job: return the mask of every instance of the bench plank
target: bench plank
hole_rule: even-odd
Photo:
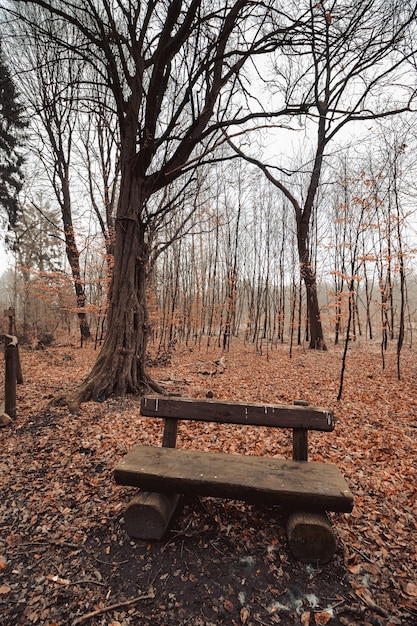
[[[144,396],[141,401],[141,415],[149,417],[204,421],[223,423],[240,424],[284,428],[297,428],[330,432],[334,430],[334,415],[332,411],[312,406],[259,404],[250,404],[243,402],[232,402],[204,399],[179,398],[159,396]]]
[[[311,462],[307,463],[274,458],[237,455],[183,449],[161,448],[137,445],[120,461],[114,471],[114,477],[118,484],[134,486],[147,491],[159,491],[163,493],[181,493],[189,495],[203,495],[244,500],[264,504],[281,504],[293,509],[300,509],[309,511],[326,510],[342,512],[350,512],[353,507],[353,497],[345,480],[336,465]]]

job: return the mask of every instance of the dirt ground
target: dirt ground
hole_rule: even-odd
[[[277,509],[209,498],[184,502],[162,542],[131,541],[124,531],[123,509],[136,490],[115,485],[112,474],[115,465],[134,443],[161,444],[162,426],[160,421],[139,416],[139,398],[113,398],[83,405],[79,415],[71,415],[65,407],[49,406],[50,400],[82,379],[95,358],[94,349],[62,344],[43,351],[21,348],[24,383],[18,387],[17,418],[10,426],[0,429],[1,452],[0,535],[0,624],[6,626],[55,626],[202,625],[358,625],[369,626],[417,625],[417,449],[416,350],[404,349],[401,381],[396,376],[395,351],[388,353],[383,371],[378,346],[353,344],[349,351],[345,391],[341,402],[336,403],[342,349],[333,347],[324,354],[297,348],[290,360],[288,345],[258,354],[252,346],[236,345],[225,355],[215,348],[180,347],[152,363],[152,375],[170,391],[193,397],[205,397],[209,390],[218,399],[289,403],[298,398],[335,411],[337,422],[335,432],[310,434],[310,459],[338,464],[356,498],[353,514],[330,515],[339,542],[334,560],[323,567],[297,563],[288,550],[282,517]],[[181,423],[179,446],[246,454],[291,456],[290,433],[263,429]]]

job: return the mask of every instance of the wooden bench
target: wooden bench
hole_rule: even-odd
[[[343,476],[335,465],[308,461],[308,430],[331,432],[334,428],[334,417],[332,412],[299,401],[291,405],[254,404],[158,396],[145,396],[141,403],[141,416],[163,418],[165,423],[162,448],[137,445],[119,462],[113,473],[118,484],[138,487],[142,490],[130,503],[125,512],[125,527],[130,536],[143,539],[161,539],[179,500],[179,494],[219,497],[253,502],[258,504],[279,505],[287,515],[287,534],[290,547],[296,557],[305,562],[325,562],[331,559],[336,547],[336,540],[325,511],[350,512],[353,507],[353,497]],[[293,459],[236,455],[176,448],[178,420],[186,420],[293,429]]]

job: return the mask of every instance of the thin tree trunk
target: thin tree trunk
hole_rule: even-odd
[[[349,296],[348,301],[348,316],[346,332],[342,360],[341,372],[340,377],[339,388],[337,397],[337,401],[340,402],[343,393],[344,377],[346,366],[347,353],[348,349],[350,332],[353,310],[354,302],[353,303],[354,293],[354,281],[355,280],[351,279],[348,289]]]
[[[76,297],[77,307],[77,313],[79,324],[81,340],[81,344],[90,338],[90,330],[86,312],[85,313],[86,297],[84,287],[81,277],[79,253],[76,243],[72,223],[65,227],[65,239],[67,256],[71,269]]]
[[[297,345],[300,346],[302,345],[301,333],[302,325],[302,281],[300,280],[298,287],[298,314],[297,335]]]

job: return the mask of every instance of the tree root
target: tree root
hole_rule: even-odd
[[[325,340],[320,339],[314,342],[312,340],[309,345],[309,348],[312,350],[316,350],[327,351],[327,347],[324,341]]]
[[[111,396],[118,396],[122,397],[127,394],[142,396],[151,391],[155,392],[162,395],[167,395],[167,392],[155,381],[148,375],[134,388],[130,387],[122,391],[116,391],[113,387],[110,381],[100,381],[98,376],[95,377],[90,375],[77,387],[73,389],[65,395],[61,395],[51,402],[67,405],[70,412],[75,414],[79,413],[81,404],[92,400],[94,401],[101,402]]]
[[[155,391],[157,393],[163,395],[169,395],[158,383],[149,377],[147,381],[144,384],[148,386],[149,390]]]

